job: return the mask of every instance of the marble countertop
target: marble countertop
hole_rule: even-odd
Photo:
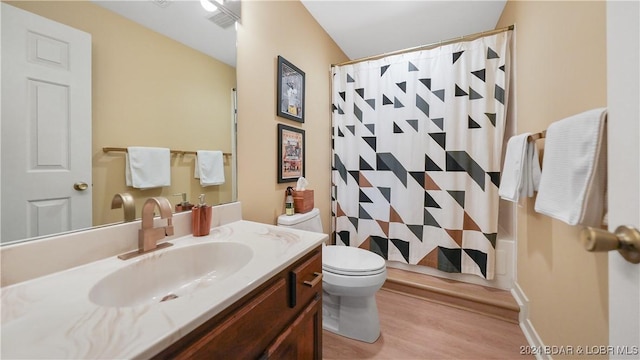
[[[325,241],[328,235],[295,230],[242,220],[211,229],[211,234],[204,237],[187,236],[172,240],[173,246],[125,261],[112,257],[1,288],[1,342],[0,358],[6,359],[27,358],[31,359],[44,358],[96,358],[111,359],[148,358],[158,353],[205,322]],[[206,242],[236,242],[248,245],[254,251],[251,260],[234,275],[170,301],[129,307],[105,307],[94,304],[89,297],[90,289],[108,274],[148,257],[161,255],[163,252]],[[55,254],[42,254],[42,256],[55,256]]]

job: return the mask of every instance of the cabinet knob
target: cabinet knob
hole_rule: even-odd
[[[589,227],[583,229],[580,236],[583,244],[586,250],[592,252],[604,252],[614,250],[618,250],[623,257],[628,261],[635,264],[640,263],[640,232],[635,228],[628,226],[619,226],[614,233],[601,229]]]

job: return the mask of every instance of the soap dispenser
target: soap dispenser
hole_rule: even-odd
[[[207,236],[210,232],[211,223],[212,215],[212,207],[205,204],[205,195],[200,193],[199,198],[199,204],[192,208],[192,230],[193,236]]]
[[[187,194],[183,192],[183,193],[172,194],[174,195],[172,196],[181,196],[183,201],[175,205],[175,213],[182,212],[191,210],[195,206],[187,201]]]
[[[285,214],[291,216],[289,215],[294,215],[295,211],[294,208],[293,193],[292,195],[293,189],[292,187],[287,187],[286,191],[285,208]]]

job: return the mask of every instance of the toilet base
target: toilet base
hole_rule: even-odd
[[[350,297],[348,296],[336,296],[323,291],[323,329],[345,337],[369,343],[375,342],[380,337],[380,329],[378,311],[375,296]]]

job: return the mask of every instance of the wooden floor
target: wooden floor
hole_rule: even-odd
[[[408,359],[524,359],[528,358],[520,354],[520,347],[529,345],[518,325],[499,319],[382,289],[376,294],[381,326],[381,336],[375,343],[370,344],[345,338],[323,330],[323,359],[391,359],[395,360]]]

